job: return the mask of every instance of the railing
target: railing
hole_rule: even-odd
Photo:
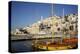
[[[11,40],[15,40],[22,39],[32,39],[45,38],[51,38],[60,37],[60,38],[64,36],[60,34],[55,35],[49,34],[30,34],[28,35],[21,35],[11,36]]]
[[[68,35],[64,35],[63,33],[56,33],[52,34],[31,34],[21,35],[11,36],[11,40],[15,40],[22,39],[38,39],[41,38],[39,39],[43,38],[41,39],[46,38],[65,38],[63,37],[68,38],[73,37],[73,35],[67,34]],[[76,36],[74,34],[75,38]]]

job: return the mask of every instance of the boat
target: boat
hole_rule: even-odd
[[[34,50],[35,50],[39,49],[48,51],[61,50],[69,49],[73,49],[78,47],[78,41],[77,34],[78,34],[76,30],[74,32],[73,30],[75,29],[72,29],[73,25],[70,29],[69,28],[67,32],[67,29],[64,29],[63,34],[65,31],[65,34],[61,35],[61,32],[60,35],[62,36],[58,36],[58,34],[55,35],[55,39],[56,37],[60,39],[61,39],[61,41],[57,40],[57,41],[58,42],[54,41],[53,36],[52,37],[52,41],[45,41],[47,42],[43,41],[36,41],[38,40],[33,41],[32,46]],[[64,8],[63,11],[63,20],[65,18],[64,15]],[[58,29],[57,34],[59,30],[60,32],[60,29]],[[65,26],[66,28],[66,23],[63,27]],[[52,8],[53,10],[53,5],[52,4]],[[53,11],[52,12],[52,17],[53,15]],[[69,33],[69,35],[66,34]],[[57,29],[53,30],[54,31]],[[55,34],[51,34],[53,35]],[[63,36],[64,36],[64,37],[63,38]],[[68,36],[68,37],[67,38],[67,36]]]
[[[62,43],[58,42],[50,42],[38,41],[37,42],[32,44],[32,46],[34,49],[38,49],[50,51],[57,50],[61,50],[70,49],[77,48],[77,44],[78,40],[77,38],[69,38],[71,39],[65,38],[67,39],[63,39]]]

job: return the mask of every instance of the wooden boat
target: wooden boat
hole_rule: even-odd
[[[79,39],[75,38],[66,39],[68,38],[64,39],[63,39],[62,43],[58,42],[57,43],[53,42],[43,42],[45,41],[38,42],[32,45],[34,48],[38,48],[39,49],[51,51],[54,50],[60,50],[71,49],[75,48],[78,42],[78,40]]]

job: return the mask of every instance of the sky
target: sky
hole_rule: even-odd
[[[43,19],[48,18],[50,15],[51,17],[52,8],[51,10],[52,4],[48,3],[39,3],[25,2],[13,1],[11,4],[11,29],[13,30],[17,28],[22,28],[29,25],[34,23],[40,20],[41,18],[42,15],[43,17]],[[59,4],[53,4],[53,13],[58,16],[62,16],[62,12],[64,7],[64,15],[71,14],[75,13],[76,15],[78,11],[78,6],[77,5],[73,5]]]

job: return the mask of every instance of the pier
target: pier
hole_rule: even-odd
[[[56,35],[52,36],[52,34],[27,34],[25,35],[17,35],[11,36],[11,40],[22,40],[23,39],[28,40],[41,39],[46,39],[53,38],[57,38],[61,39],[62,37],[62,35],[58,35],[54,36]]]

